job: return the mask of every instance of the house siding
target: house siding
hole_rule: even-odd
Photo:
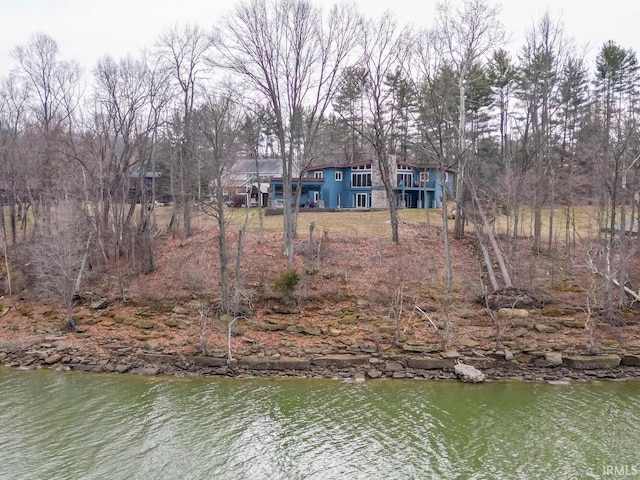
[[[361,163],[352,165],[340,165],[318,166],[309,171],[302,180],[301,204],[330,209],[360,208],[388,209],[386,192],[379,172],[372,163],[370,169],[366,167],[369,163]],[[425,169],[419,166],[393,163],[392,170],[392,178],[396,199],[396,205],[402,208],[424,208],[426,194],[426,207],[431,208],[439,208],[442,202],[442,186],[439,180],[440,172],[434,167]],[[276,207],[282,200],[282,179],[272,179],[271,188]],[[357,186],[352,185],[352,174],[371,175],[371,185]],[[447,186],[451,195],[454,184],[454,172],[447,172]],[[421,172],[429,174],[426,184],[420,181]],[[315,178],[316,172],[322,171],[322,178]],[[336,180],[336,173],[341,176],[341,180]],[[294,179],[294,188],[298,181]]]

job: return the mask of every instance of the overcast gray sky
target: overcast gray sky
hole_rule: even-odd
[[[15,46],[27,44],[31,34],[40,30],[58,41],[61,58],[77,60],[89,72],[101,56],[109,54],[117,58],[130,53],[136,55],[142,48],[151,48],[160,34],[176,23],[197,23],[208,29],[232,5],[234,0],[221,1],[217,0],[0,0],[0,76],[7,74],[13,63],[9,53]],[[628,0],[536,0],[529,1],[511,0],[501,2],[489,0],[491,4],[502,4],[502,20],[512,40],[510,49],[514,50],[522,43],[524,32],[547,7],[555,17],[562,19],[568,36],[573,38],[577,47],[588,45],[587,58],[591,64],[601,44],[610,38],[623,47],[640,50],[640,36],[637,32],[640,19],[640,3]],[[387,8],[394,12],[401,22],[423,26],[432,25],[435,0],[356,0],[362,12],[368,16],[378,16]],[[332,4],[329,0],[318,3]]]

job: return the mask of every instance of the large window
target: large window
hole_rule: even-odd
[[[397,186],[400,187],[413,187],[412,183],[413,183],[412,177],[413,177],[411,173],[397,173]]]
[[[371,182],[371,173],[351,173],[351,183],[352,187],[358,188],[363,187],[371,187],[372,183]]]
[[[358,193],[354,194],[354,206],[357,208],[370,208],[370,198],[369,194],[365,193]]]
[[[351,186],[354,188],[360,188],[371,187],[371,164],[362,165],[351,167],[352,172],[351,175]]]
[[[397,178],[396,187],[413,187],[413,167],[407,165],[397,164]]]

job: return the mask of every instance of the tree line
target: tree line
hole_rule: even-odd
[[[87,264],[98,269],[106,261],[117,265],[120,293],[125,296],[127,272],[134,257],[140,272],[155,270],[154,245],[158,232],[166,230],[188,242],[195,203],[213,195],[208,212],[217,219],[222,278],[231,275],[232,248],[227,239],[228,218],[224,208],[225,174],[236,157],[273,157],[282,159],[284,206],[284,253],[292,266],[300,193],[292,181],[316,163],[372,161],[378,168],[388,201],[392,243],[400,243],[391,158],[456,171],[456,188],[443,194],[455,202],[454,239],[462,239],[470,222],[492,271],[486,238],[500,261],[503,252],[488,227],[493,213],[509,213],[507,252],[514,254],[525,231],[523,211],[531,209],[533,252],[570,251],[576,240],[575,205],[597,205],[599,242],[589,265],[606,280],[608,305],[623,301],[631,244],[623,232],[637,228],[639,139],[637,125],[639,73],[636,52],[610,41],[601,46],[592,65],[566,35],[562,23],[546,12],[532,23],[521,46],[507,44],[498,11],[484,0],[466,0],[439,3],[429,26],[400,25],[391,13],[368,19],[351,4],[341,3],[325,9],[308,0],[243,0],[206,28],[196,24],[175,26],[162,34],[148,50],[135,57],[104,57],[87,73],[74,61],[62,58],[55,40],[45,33],[35,33],[26,44],[12,49],[13,69],[0,83],[0,226],[7,273],[9,248],[25,241],[34,245],[37,259],[56,250],[57,257],[46,264],[64,278],[61,298],[69,299],[76,292]],[[154,213],[159,181],[174,199],[168,225],[158,225]],[[511,286],[507,264],[501,260],[499,277],[491,276],[492,287]],[[447,202],[444,197],[445,242],[449,242]],[[61,239],[59,249],[44,247],[54,237]],[[230,291],[226,295],[224,311],[233,311]],[[152,189],[144,188],[150,171]]]

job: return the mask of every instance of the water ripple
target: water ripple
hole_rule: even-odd
[[[559,386],[536,384],[502,383],[474,386],[450,382],[380,381],[357,384],[311,380],[168,379],[0,370],[0,479],[284,479],[391,479],[602,478],[608,464],[640,469],[633,446],[640,442],[639,383],[617,383]]]

